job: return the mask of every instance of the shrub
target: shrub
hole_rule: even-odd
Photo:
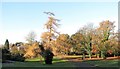
[[[6,62],[6,60],[10,60],[10,56],[11,56],[9,51],[5,48],[2,48],[2,62]]]
[[[19,61],[24,62],[25,61],[25,57],[23,57],[23,54],[16,53],[18,54],[11,54],[11,60],[15,61]]]

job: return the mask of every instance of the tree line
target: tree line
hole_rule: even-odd
[[[55,14],[54,16],[53,13],[48,12],[45,14],[48,14],[48,20],[46,24],[45,25],[45,29],[46,27],[47,31],[43,32],[41,36],[41,42],[35,41],[35,36],[36,36],[35,32],[31,32],[27,35],[26,40],[29,43],[17,42],[14,44],[9,44],[9,42],[10,41],[6,40],[5,44],[2,49],[4,53],[8,53],[8,52],[14,55],[13,57],[18,59],[18,55],[26,58],[31,58],[40,57],[42,54],[42,49],[41,51],[42,46],[46,51],[48,49],[54,53],[54,55],[82,55],[83,60],[87,54],[91,59],[94,54],[98,59],[100,57],[104,59],[107,57],[112,56],[119,56],[120,54],[119,48],[120,50],[119,43],[120,43],[119,38],[120,32],[115,32],[115,27],[114,23],[116,22],[112,22],[108,20],[107,20],[100,22],[98,27],[95,28],[93,25],[94,24],[90,24],[86,25],[78,30],[77,32],[71,35],[67,34],[62,34],[57,31],[57,28],[59,28],[60,24],[57,23],[61,20],[55,18]],[[3,53],[3,56],[7,56],[9,55],[4,55]],[[17,55],[17,57],[15,56],[16,55]]]

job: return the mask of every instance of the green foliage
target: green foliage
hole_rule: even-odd
[[[87,27],[90,25],[86,26],[82,28],[76,33],[71,36],[72,44],[75,52],[80,53],[80,51],[83,55],[84,54],[86,53],[85,52],[89,54],[90,59],[92,55],[92,51],[91,53],[92,49],[92,35],[93,31],[92,33],[93,29],[91,27]],[[82,52],[83,51],[84,51],[84,53]]]
[[[73,34],[70,38],[72,46],[72,49],[74,49],[70,52],[79,53],[83,53],[83,51],[82,42],[84,45],[84,41],[83,43],[82,38],[83,40],[82,35],[81,33],[77,33]]]

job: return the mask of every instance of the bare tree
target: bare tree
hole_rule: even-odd
[[[27,40],[29,44],[33,44],[34,40],[35,42],[36,36],[36,35],[34,31],[33,31],[29,32],[29,34],[24,38],[26,38],[26,42]]]

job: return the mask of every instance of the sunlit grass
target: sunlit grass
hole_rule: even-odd
[[[33,61],[34,62],[40,62],[40,61],[44,64],[45,64],[44,59],[45,58],[33,58],[31,59],[27,59],[24,61],[31,62]],[[65,62],[69,60],[65,60],[55,57],[54,56],[52,63],[54,63]]]
[[[28,59],[27,58],[25,62],[15,62],[11,63],[3,64],[3,67],[67,67],[65,66],[69,67],[73,67],[75,66],[71,63],[66,61],[68,61],[69,60],[65,60],[54,57],[52,63],[54,64],[50,65],[46,65],[44,61],[43,60],[45,59],[41,58],[36,58]],[[42,60],[42,61],[41,62],[41,60]]]
[[[26,61],[44,61],[44,58],[40,57],[36,58],[32,58],[24,60]],[[60,58],[58,57],[53,57],[53,60],[60,60]]]
[[[24,61],[41,61],[45,59],[41,57],[36,58],[27,59]]]
[[[45,64],[44,59],[42,57],[29,59],[26,59],[25,62],[18,62],[16,61],[12,63],[7,63],[3,64],[3,67],[76,67],[76,64],[75,66],[73,62],[70,62],[66,59],[62,59],[58,57],[55,56],[53,59],[52,63],[54,64],[50,65]],[[118,67],[118,61],[120,61],[115,59],[113,60],[84,60],[81,62],[93,65],[100,67]],[[62,58],[71,58],[69,59],[74,58],[80,58],[80,56],[65,56]]]

